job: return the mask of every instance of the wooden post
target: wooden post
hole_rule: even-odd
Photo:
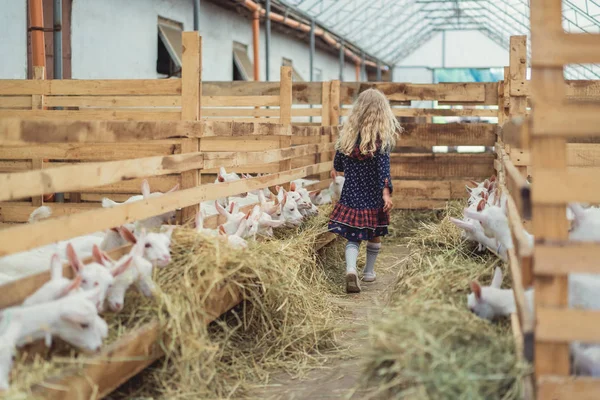
[[[292,68],[288,66],[282,66],[280,72],[280,124],[290,127],[291,123],[292,97]],[[291,136],[281,136],[279,146],[281,148],[288,148],[292,146],[292,140]],[[292,160],[288,159],[289,160],[280,161],[279,166],[279,172],[291,170]],[[282,185],[287,190],[289,190],[289,183]]]
[[[332,80],[330,87],[330,96],[329,104],[330,110],[329,115],[330,119],[328,132],[324,142],[328,143],[335,142],[337,139],[337,128],[340,122],[340,85],[341,85],[339,80]],[[335,151],[328,154],[328,158],[323,161],[328,161],[333,160]],[[329,176],[325,176],[325,180],[329,178]]]
[[[565,86],[562,67],[549,67],[535,59],[541,54],[550,51],[548,37],[559,37],[563,33],[561,0],[531,0],[530,10],[531,14],[532,66],[532,76],[531,85],[533,97],[535,101],[535,113],[547,114],[560,112],[561,103],[565,97]],[[538,243],[550,240],[566,240],[568,236],[568,222],[566,218],[566,204],[554,205],[544,205],[533,202],[533,232]],[[533,123],[534,134],[531,140],[531,150],[532,166],[534,177],[539,169],[565,169],[567,165],[566,148],[566,139],[534,135],[542,133]],[[535,371],[537,383],[545,374],[566,376],[570,373],[569,347],[568,343],[556,343],[542,342],[536,336],[535,349]],[[540,308],[562,308],[568,306],[568,279],[566,275],[549,277],[538,275],[536,259],[534,259],[535,312],[538,316]],[[532,191],[540,190],[540,186],[533,186]]]
[[[201,80],[202,58],[202,39],[196,31],[182,32],[182,45],[183,49],[182,58],[182,120],[199,121],[201,114],[201,104],[202,84]],[[199,170],[191,170],[181,174],[181,188],[186,189],[195,187],[200,184]],[[199,139],[186,139],[182,141],[181,153],[196,152],[200,150],[200,143]],[[179,223],[182,224],[193,218],[199,210],[199,205],[195,205],[184,208],[179,217]]]
[[[526,117],[526,112],[527,100],[525,86],[526,88],[526,65],[527,57],[526,36],[510,36],[510,43],[509,86],[510,103],[509,104],[509,114],[510,118],[519,117]],[[529,137],[521,137],[520,146],[523,149],[529,149]],[[523,177],[527,178],[527,166],[518,166],[517,168]]]
[[[332,82],[322,82],[322,108],[321,127],[329,127],[331,124],[331,92]],[[330,129],[321,129],[320,144],[330,143]],[[318,155],[317,163],[323,162],[330,161],[331,157],[330,153],[325,152]],[[324,172],[319,175],[320,181],[329,179],[329,172]]]
[[[44,107],[44,95],[32,95],[32,110],[42,110]],[[33,79],[38,80],[45,80],[45,66],[34,66]],[[32,206],[38,207],[43,205],[43,195],[41,196],[32,196]],[[41,169],[43,168],[43,159],[32,159],[32,170]],[[42,36],[42,47],[43,45],[43,34]]]

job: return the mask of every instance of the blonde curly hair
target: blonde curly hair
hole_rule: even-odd
[[[377,150],[379,140],[382,143],[380,151],[383,153],[391,151],[395,145],[400,133],[402,132],[402,128],[394,114],[387,99],[383,93],[376,89],[367,89],[359,95],[352,108],[348,119],[342,128],[338,139],[335,148],[347,156],[351,154],[360,135],[360,153],[364,155],[369,154],[373,155]]]

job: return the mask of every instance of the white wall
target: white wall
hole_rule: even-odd
[[[0,0],[0,78],[5,79],[25,79],[27,76],[27,23],[26,0]]]
[[[468,68],[501,67],[509,65],[509,51],[499,46],[483,34],[477,31],[446,31],[446,41],[445,68]],[[419,49],[397,64],[403,66],[443,67],[442,58],[443,39],[441,32],[426,43]]]
[[[154,78],[158,76],[156,72],[157,40],[157,17],[161,16],[183,23],[185,30],[193,30],[193,6],[191,0],[130,0],[126,2],[119,0],[76,0],[74,4],[72,37],[73,51],[73,78]],[[208,2],[201,2],[200,34],[203,38],[203,80],[231,81],[233,76],[232,50],[234,41],[248,45],[249,57],[253,60],[251,20]],[[309,80],[309,46],[305,43],[273,31],[271,45],[270,80],[279,80],[281,61],[282,57],[291,59],[296,69],[305,80]],[[315,67],[323,70],[323,80],[338,78],[339,69],[337,57],[318,51],[315,58]],[[260,38],[261,42],[260,57],[261,80],[266,79],[264,46],[265,36],[261,27]],[[354,77],[354,66],[347,65],[344,77]]]
[[[76,79],[99,79],[156,78],[157,38],[157,20],[159,16],[183,23],[185,30],[193,30],[193,0],[74,0],[72,14],[72,77]],[[253,60],[251,20],[209,2],[201,2],[200,33],[203,37],[203,80],[231,81],[233,76],[232,50],[234,41],[247,44],[249,56]],[[26,0],[0,0],[0,79],[25,78],[27,65]],[[304,80],[309,80],[309,44],[293,37],[273,31],[271,43],[270,80],[278,81],[282,57],[291,59],[296,69]],[[322,80],[338,79],[339,73],[339,60],[337,56],[317,50],[313,66],[322,70]],[[265,79],[265,31],[261,24],[260,39],[261,43],[260,56],[261,81]],[[344,70],[344,79],[355,81],[355,66],[347,63]]]

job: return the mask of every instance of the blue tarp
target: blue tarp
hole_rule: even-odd
[[[443,68],[443,69],[434,69],[434,78],[436,83],[467,82],[496,82],[503,79],[503,68],[488,68],[484,69],[472,68]]]

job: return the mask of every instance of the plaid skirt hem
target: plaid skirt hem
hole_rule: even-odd
[[[380,237],[388,235],[388,227],[384,226],[378,227],[374,229],[368,228],[359,228],[351,227],[339,222],[334,221],[330,221],[328,225],[328,229],[333,233],[337,234],[351,241],[360,241],[371,240],[376,237]]]
[[[335,206],[330,216],[330,220],[347,226],[356,229],[367,229],[376,230],[374,229],[385,227],[389,225],[389,213],[383,211],[383,208],[375,209],[355,209],[338,202]]]

